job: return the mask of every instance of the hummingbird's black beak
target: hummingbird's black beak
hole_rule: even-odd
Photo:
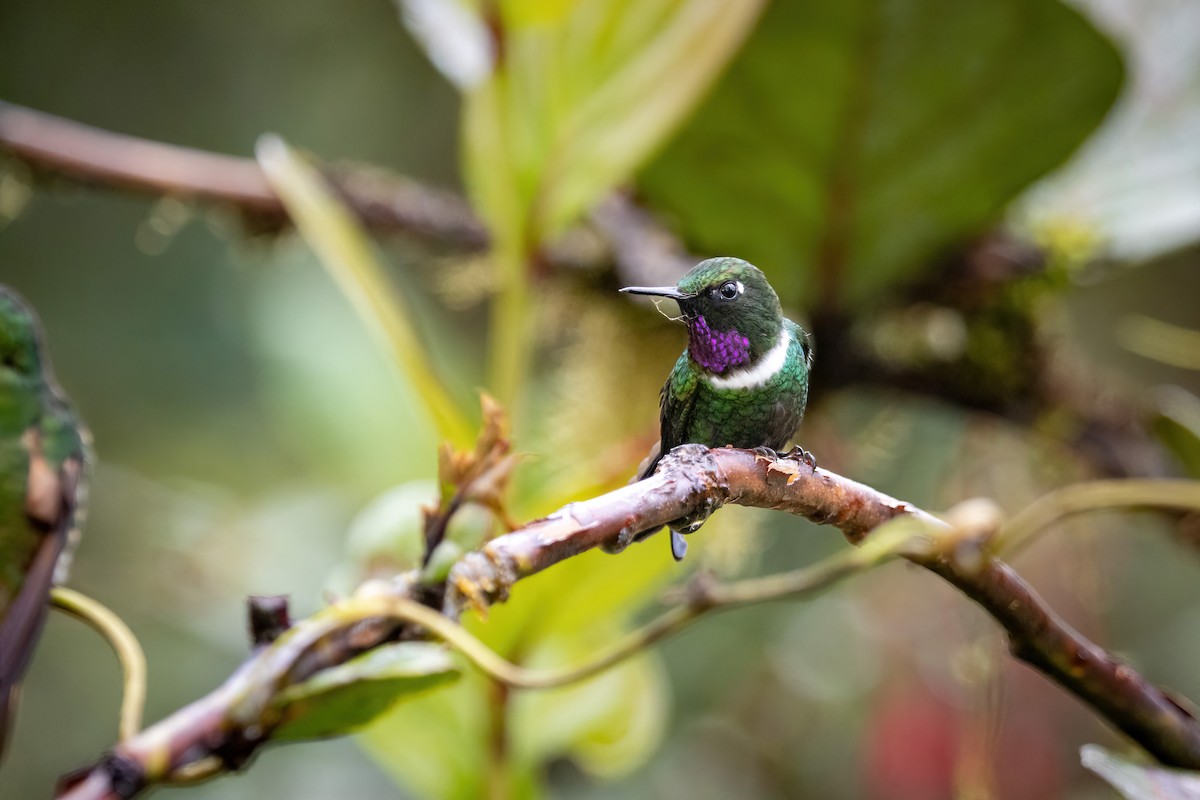
[[[623,293],[652,296],[659,296],[673,299],[678,301],[691,299],[693,295],[684,294],[672,285],[666,287],[624,287],[619,290]]]

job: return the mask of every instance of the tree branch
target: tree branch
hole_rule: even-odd
[[[463,557],[450,573],[442,612],[451,620],[466,608],[504,600],[517,581],[594,547],[627,539],[629,532],[657,527],[679,518],[712,511],[727,503],[784,510],[839,529],[856,545],[886,521],[907,514],[934,530],[949,531],[949,525],[920,509],[792,457],[768,458],[752,451],[684,445],[669,454],[653,477],[590,500],[571,504]],[[381,644],[403,638],[424,638],[428,631],[411,623],[413,599],[433,597],[406,574],[389,583],[369,583],[354,597],[331,606],[296,625],[274,643],[257,651],[222,687],[115,748],[103,761],[65,783],[59,796],[76,800],[129,797],[154,784],[241,767],[270,737],[275,724],[270,701],[283,689]],[[963,547],[904,550],[905,557],[941,576],[978,604],[1006,630],[1012,653],[1091,706],[1097,713],[1167,765],[1200,769],[1200,723],[1159,689],[1059,619],[1024,581],[971,536],[962,539]]]
[[[254,160],[168,144],[104,130],[31,109],[0,101],[0,151],[6,151],[35,170],[66,177],[86,184],[112,187],[144,195],[169,196],[234,206],[257,227],[272,229],[286,225],[289,215]],[[431,188],[416,181],[364,166],[331,170],[326,176],[363,222],[376,230],[402,231],[467,250],[480,251],[489,247],[489,233],[464,199],[452,192]]]
[[[94,186],[111,188],[155,197],[166,196],[234,207],[254,229],[275,231],[290,223],[287,211],[254,159],[224,155],[113,132],[0,100],[0,153],[7,153],[35,171]],[[326,167],[325,176],[366,227],[377,231],[410,233],[432,242],[469,252],[485,252],[492,244],[486,227],[462,196],[367,164]],[[575,267],[614,262],[628,283],[671,283],[696,262],[676,237],[623,194],[615,194],[597,206],[590,218],[595,232],[564,237],[544,254],[546,262],[558,266]]]
[[[49,599],[51,605],[89,626],[104,638],[113,650],[121,667],[123,680],[122,698],[118,730],[119,740],[125,740],[136,734],[142,724],[147,682],[147,667],[144,653],[136,637],[120,617],[97,601],[80,593],[62,586],[51,588]]]

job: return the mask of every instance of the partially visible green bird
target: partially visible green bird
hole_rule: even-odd
[[[662,389],[660,405],[661,439],[637,477],[643,479],[654,473],[662,456],[683,443],[779,450],[790,441],[800,426],[807,402],[812,350],[808,334],[798,325],[784,317],[777,294],[757,267],[741,259],[727,257],[704,260],[687,273],[675,287],[626,287],[622,292],[671,298],[679,304],[690,340]],[[696,526],[672,524],[671,547],[676,560],[682,560],[688,546],[682,535]]]
[[[0,285],[0,756],[3,751],[20,681],[38,639],[48,607],[48,594],[52,584],[64,579],[85,499],[90,436],[68,405],[54,379],[43,343],[39,322],[30,307],[12,290]]]

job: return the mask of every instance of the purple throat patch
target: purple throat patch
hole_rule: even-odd
[[[703,316],[699,316],[689,322],[689,353],[700,366],[713,373],[721,374],[732,367],[747,363],[750,359],[750,344],[748,339],[735,330],[725,331],[713,331]]]

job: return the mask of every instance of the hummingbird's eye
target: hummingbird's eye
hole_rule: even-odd
[[[719,287],[718,294],[721,299],[728,300],[733,300],[744,292],[744,288],[740,281],[728,281]]]

